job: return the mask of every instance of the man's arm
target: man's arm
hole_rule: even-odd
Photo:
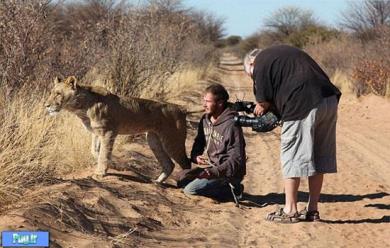
[[[265,72],[265,67],[258,66],[254,76],[254,85],[253,92],[255,96],[256,100],[256,104],[254,112],[254,114],[258,116],[261,115],[265,114],[268,110],[273,99],[274,92],[273,87],[269,73]]]
[[[214,167],[208,168],[209,174],[210,172],[211,177],[225,177],[229,178],[234,177],[236,173],[240,170],[243,163],[246,158],[245,151],[245,142],[243,134],[241,127],[235,126],[233,125],[231,129],[227,150],[226,157],[223,163]]]

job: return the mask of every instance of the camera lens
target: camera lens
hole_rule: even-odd
[[[234,119],[236,125],[244,127],[252,127],[252,126],[257,124],[258,122],[258,118],[254,117],[242,116],[235,116]]]

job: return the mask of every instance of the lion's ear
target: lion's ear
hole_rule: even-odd
[[[74,90],[78,89],[77,88],[77,80],[75,76],[71,76],[67,78],[65,82],[68,86],[69,86]]]

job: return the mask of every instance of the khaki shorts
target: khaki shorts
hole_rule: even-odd
[[[322,102],[307,115],[304,119],[295,121],[287,121],[283,123],[281,138],[281,159],[283,175],[285,178],[298,177],[305,177],[325,173],[337,173],[336,152],[336,129],[338,101],[336,96],[332,96],[322,100]]]

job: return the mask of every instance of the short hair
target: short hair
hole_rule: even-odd
[[[223,100],[225,104],[226,104],[229,99],[229,95],[227,91],[221,84],[217,83],[213,83],[207,87],[205,91],[206,93],[210,93],[214,95],[217,101],[222,100]]]
[[[252,50],[245,55],[243,63],[244,65],[244,69],[246,73],[250,74],[250,64],[253,63],[253,62],[258,54],[263,50],[256,48]]]

